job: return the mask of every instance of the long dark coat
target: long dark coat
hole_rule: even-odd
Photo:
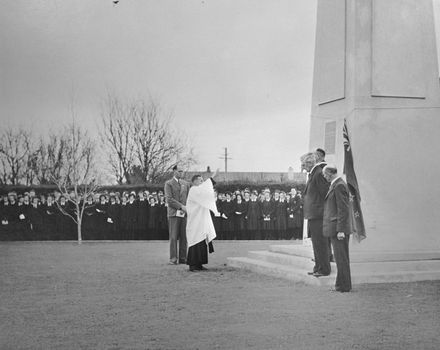
[[[109,229],[107,220],[108,218],[108,205],[105,203],[97,203],[95,207],[95,212],[96,210],[95,216],[96,230],[97,234],[96,239],[107,239],[108,235],[108,229]]]
[[[92,240],[96,239],[97,234],[96,215],[96,210],[95,206],[97,206],[93,203],[89,203],[91,204],[86,204],[86,206],[83,213],[82,222],[82,235],[84,240]]]
[[[288,216],[288,228],[298,228],[303,226],[302,201],[302,199],[298,196],[294,196],[296,197],[291,198],[287,208]]]
[[[138,238],[136,234],[137,223],[138,215],[138,206],[136,202],[134,201],[133,203],[127,202],[126,207],[127,205],[127,222],[126,226],[127,232],[127,239],[129,240],[133,240]]]
[[[112,219],[110,220],[114,223],[107,223],[108,229],[108,239],[114,240],[121,239],[120,231],[121,227],[120,218],[120,211],[121,213],[120,207],[121,206],[116,203],[112,204],[109,204],[107,208],[107,219]]]
[[[286,201],[282,202],[281,201],[277,201],[275,205],[275,215],[276,219],[275,222],[275,229],[278,230],[286,230],[287,228],[287,210],[288,204]]]
[[[32,233],[32,240],[40,240],[44,239],[45,232],[44,231],[44,226],[43,213],[41,205],[39,205],[35,207],[31,205],[29,213],[31,223]]]
[[[252,231],[261,229],[260,228],[261,222],[261,209],[259,200],[253,201],[252,200],[248,202],[247,215],[247,229]]]
[[[148,210],[149,212],[149,207],[150,207],[148,202],[146,199],[142,200],[139,199],[137,202],[137,226],[138,234],[139,238],[143,239],[147,239],[147,233],[149,225],[148,223],[149,215]]]
[[[275,209],[275,205],[274,201],[270,200],[268,201],[266,200],[261,203],[260,209],[261,207],[262,225],[262,229],[265,230],[273,230],[275,217],[274,215]],[[263,219],[266,218],[266,220]]]
[[[68,204],[65,204],[65,205],[57,207],[55,220],[56,230],[57,234],[59,235],[59,239],[64,240],[68,240],[72,239],[72,219],[68,216],[63,213],[64,210],[64,212],[68,212],[69,208]]]
[[[127,231],[129,217],[129,213],[130,207],[126,204],[128,203],[122,203],[120,206],[120,239],[124,240],[128,240],[128,229]]]
[[[52,240],[56,240],[59,239],[59,235],[56,231],[56,218],[58,209],[55,203],[53,203],[50,205],[46,203],[46,204],[42,205],[43,221],[45,235],[46,239]]]
[[[247,205],[243,200],[241,203],[235,202],[234,214],[235,224],[235,230],[239,233],[245,231],[246,227],[245,223],[246,223],[245,219],[247,214]]]
[[[234,231],[234,221],[235,203],[231,200],[230,202],[224,201],[222,204],[222,214],[224,214],[227,218],[228,219],[223,218],[222,223],[223,232],[224,231],[229,232]]]

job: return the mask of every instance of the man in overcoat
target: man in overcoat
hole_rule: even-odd
[[[323,236],[323,222],[324,200],[329,188],[329,184],[322,175],[322,168],[317,162],[316,153],[311,152],[301,156],[301,165],[308,173],[308,178],[304,192],[304,203],[303,208],[304,214],[304,218],[308,220],[308,228],[312,243],[314,255],[315,265],[313,269],[309,274],[317,277],[329,275],[331,271],[328,247],[328,239]]]
[[[349,193],[347,185],[343,179],[338,174],[335,166],[328,165],[323,168],[323,175],[327,181],[331,184],[328,192],[325,198],[324,208],[323,232],[325,237],[329,237],[333,246],[334,256],[337,267],[337,274],[335,286],[335,291],[344,292],[348,292],[352,289],[351,281],[351,277],[349,261],[349,237],[352,232],[352,224],[350,212],[350,208]]]

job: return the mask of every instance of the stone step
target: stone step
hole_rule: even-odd
[[[367,262],[369,263],[359,262],[351,263],[350,266],[352,274],[383,274],[410,273],[420,273],[428,271],[432,273],[433,272],[440,271],[440,260],[417,260],[415,261],[396,261],[374,262]]]
[[[228,258],[228,263],[230,267],[242,268],[267,275],[312,285],[323,286],[330,286],[334,285],[337,269],[334,263],[332,263],[332,272],[330,276],[325,276],[318,278],[306,274],[313,269],[313,262],[307,257],[269,251],[249,251],[249,257],[242,257]],[[366,263],[351,263],[352,284],[373,283],[382,283],[409,282],[440,279],[440,260],[429,260],[425,261],[376,262]]]
[[[440,280],[440,270],[434,271],[427,270],[425,271],[402,271],[379,273],[357,273],[352,271],[352,283],[353,285],[373,283],[387,283],[410,282]]]
[[[311,271],[313,269],[314,263],[310,258],[301,256],[273,252],[271,251],[248,251],[248,257],[253,259],[266,261],[273,263],[287,266],[291,266],[299,269],[303,269],[307,271]]]
[[[275,253],[279,253],[298,256],[310,259],[310,260],[314,257],[313,252],[313,250],[311,246],[301,245],[270,245],[269,248],[270,251]]]
[[[309,285],[322,286],[330,286],[334,285],[335,277],[335,271],[329,276],[325,276],[317,278],[306,273],[310,270],[307,269],[296,268],[292,266],[287,266],[266,261],[247,257],[234,257],[232,258],[228,258],[228,265],[232,267],[244,269],[263,274],[271,276],[285,279],[297,282],[302,282]]]
[[[436,260],[440,261],[440,251],[402,251],[392,252],[384,251],[370,252],[362,251],[362,247],[359,245],[350,245],[350,260],[352,263],[361,262],[399,262],[399,263],[407,261],[413,262],[416,261],[425,261]],[[311,246],[300,244],[294,245],[270,245],[268,249],[272,252],[306,257],[313,258],[313,249]]]

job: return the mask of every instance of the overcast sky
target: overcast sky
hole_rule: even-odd
[[[64,124],[71,118],[68,109],[71,97],[75,96],[78,119],[95,135],[101,100],[109,90],[125,98],[156,96],[166,108],[174,113],[176,125],[189,135],[199,159],[198,169],[223,167],[222,155],[223,147],[228,147],[232,159],[228,164],[229,171],[286,171],[290,165],[299,170],[298,157],[308,150],[308,142],[316,16],[316,0],[123,0],[115,7],[110,0],[3,0],[0,16],[0,119],[12,125],[29,124],[42,133],[58,124]],[[440,0],[434,0],[436,9],[440,14]]]

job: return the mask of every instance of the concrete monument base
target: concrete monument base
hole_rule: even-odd
[[[440,251],[424,251],[409,254],[403,251],[379,252],[375,253],[358,251],[350,256],[351,263],[352,285],[370,283],[388,283],[440,280]],[[228,265],[237,268],[241,268],[275,277],[317,286],[334,286],[337,268],[335,263],[332,263],[332,272],[330,276],[316,278],[306,273],[312,270],[314,265],[313,260],[313,252],[311,247],[299,243],[291,245],[271,245],[267,251],[249,251],[247,257],[240,257],[228,258]]]

